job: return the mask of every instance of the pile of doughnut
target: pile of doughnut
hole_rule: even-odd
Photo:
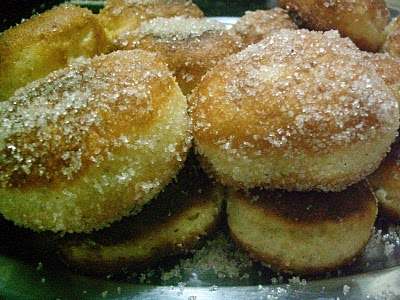
[[[70,268],[89,274],[112,274],[153,264],[168,256],[191,252],[216,231],[220,223],[226,221],[230,236],[237,246],[268,267],[278,271],[308,274],[330,271],[352,263],[370,239],[378,213],[396,222],[400,220],[400,161],[398,140],[400,88],[400,20],[390,18],[385,1],[317,1],[279,0],[277,8],[247,12],[231,28],[207,18],[198,6],[189,0],[107,0],[98,15],[67,2],[0,33],[0,212],[3,218],[35,234],[45,234],[57,248],[57,254]]]

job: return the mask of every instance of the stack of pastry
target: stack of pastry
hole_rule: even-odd
[[[214,231],[219,220],[223,202],[221,186],[209,182],[194,165],[193,159],[186,161],[192,142],[187,100],[163,57],[156,53],[139,49],[115,51],[109,37],[107,12],[115,16],[117,1],[109,1],[99,17],[86,9],[70,5],[62,5],[13,27],[1,34],[1,51],[0,69],[4,90],[1,104],[0,165],[1,173],[0,210],[3,217],[36,232],[53,232],[51,240],[58,245],[60,255],[67,264],[86,272],[101,273],[118,272],[159,260],[165,256],[186,252],[199,245],[203,238]],[[199,14],[199,9],[189,1],[137,1],[136,5],[145,8],[138,17],[141,21],[163,11],[175,16],[189,10]],[[131,5],[121,1],[119,10],[130,11]],[[114,232],[120,232],[120,237],[115,236]]]
[[[386,73],[380,62],[386,60],[388,65],[398,65],[398,59],[382,54],[365,53],[361,50],[375,51],[381,48],[385,40],[385,28],[388,13],[383,1],[360,3],[352,1],[335,1],[328,7],[319,1],[279,1],[283,10],[279,15],[283,29],[276,31],[273,26],[269,27],[274,33],[262,29],[263,37],[255,35],[254,28],[262,28],[269,15],[261,12],[247,13],[231,30],[252,44],[238,54],[229,57],[210,71],[190,96],[190,114],[192,119],[195,149],[203,168],[214,178],[230,188],[227,198],[227,217],[231,235],[237,245],[271,268],[301,274],[328,271],[352,262],[369,240],[377,214],[376,199],[366,179],[379,166],[397,135],[399,115],[396,84],[399,78],[395,70]],[[375,28],[373,34],[361,35],[359,29],[366,24]],[[295,14],[295,25],[303,29],[290,28],[287,23],[289,14]]]
[[[397,67],[389,71],[381,65],[396,66],[399,62],[390,49],[394,47],[390,32],[394,32],[395,23],[387,27],[388,11],[383,1],[366,2],[340,1],[320,6],[317,1],[278,1],[282,8],[247,13],[229,30],[219,23],[205,19],[202,11],[191,1],[136,0],[124,1],[108,0],[99,15],[72,5],[62,5],[11,28],[0,35],[1,130],[0,137],[0,211],[3,217],[29,230],[52,233],[62,259],[68,265],[83,272],[100,274],[117,273],[158,261],[165,256],[189,252],[216,229],[226,203],[227,219],[231,235],[237,245],[271,268],[303,274],[330,270],[352,262],[370,238],[378,210],[375,195],[395,195],[379,182],[381,165],[397,135],[399,116]],[[362,35],[359,30],[366,23],[375,34]],[[340,22],[331,22],[328,14],[334,14]],[[375,54],[379,48],[393,54]]]

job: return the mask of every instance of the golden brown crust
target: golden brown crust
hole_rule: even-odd
[[[204,18],[204,13],[199,8],[199,7],[190,0],[107,0],[99,14],[99,18],[111,41],[120,34],[138,28],[142,22],[150,20],[157,17],[166,17],[166,18],[178,16],[198,18]]]
[[[282,29],[297,29],[298,27],[296,23],[292,20],[287,11],[281,8],[274,8],[267,10],[248,11],[233,25],[231,29],[233,33],[240,37],[242,44],[246,46],[257,43],[268,36]]]
[[[69,67],[52,73],[45,78],[28,85],[8,101],[2,103],[0,119],[2,130],[0,136],[0,177],[1,191],[0,209],[6,218],[14,220],[18,224],[38,230],[69,231],[87,231],[104,226],[108,223],[121,217],[150,200],[175,176],[185,159],[190,140],[186,100],[164,63],[148,52],[137,50],[115,52],[111,54],[80,62]]]
[[[370,62],[372,66],[378,74],[384,81],[392,91],[400,103],[400,57],[394,57],[387,53],[371,53],[365,52],[364,56],[367,62]]]
[[[351,263],[355,257],[359,254],[370,238],[377,213],[377,205],[376,200],[367,183],[363,181],[340,193],[299,193],[279,191],[252,190],[249,194],[241,192],[229,192],[227,200],[228,223],[232,236],[238,245],[244,249],[254,258],[266,265],[276,270],[301,274],[317,273],[336,269],[345,264]]]
[[[95,15],[87,9],[71,5],[64,5],[34,16],[30,19],[0,34],[0,102],[8,99],[16,89],[24,86],[28,83],[45,76],[52,71],[63,68],[76,59],[87,58],[107,52],[108,42],[104,31]]]
[[[29,188],[40,183],[44,185],[57,185],[69,179],[73,179],[76,172],[85,171],[95,161],[105,160],[104,154],[114,151],[123,145],[123,141],[117,142],[121,137],[144,134],[151,125],[173,89],[174,81],[167,71],[161,68],[159,60],[150,61],[154,56],[142,54],[129,56],[120,51],[120,55],[115,53],[50,74],[46,79],[32,84],[19,92],[3,106],[7,111],[2,111],[3,131],[2,136],[2,154],[8,159],[2,161],[2,186],[14,188]],[[148,78],[140,77],[142,72],[154,70]],[[21,156],[25,158],[24,165],[19,164]],[[77,166],[73,165],[73,159],[78,159]],[[162,75],[158,77],[157,71],[163,71]],[[112,72],[118,68],[122,68],[120,72]],[[129,75],[134,78],[128,83]],[[15,169],[17,165],[21,165],[21,169]],[[91,116],[99,121],[90,120]],[[146,90],[140,86],[146,84]],[[53,103],[59,99],[59,105]],[[134,122],[129,116],[135,116]],[[129,62],[129,59],[140,61]],[[36,114],[25,114],[32,111]],[[148,97],[145,92],[153,96]],[[128,67],[125,63],[131,63]],[[48,100],[44,97],[53,98]],[[14,122],[9,125],[5,123]],[[95,101],[95,96],[99,102]]]
[[[274,36],[229,57],[210,71],[190,97],[190,109],[194,127],[194,139],[197,151],[202,157],[205,167],[219,180],[225,184],[241,188],[249,188],[257,186],[295,190],[340,190],[364,177],[376,168],[395,138],[398,126],[398,104],[391,92],[370,66],[365,64],[360,51],[347,39],[342,39],[334,32],[323,33],[304,30],[282,30]]]
[[[257,206],[260,211],[258,213],[263,215],[266,218],[275,218],[284,219],[286,223],[296,226],[309,226],[318,225],[322,222],[327,222],[343,220],[365,212],[370,207],[373,196],[366,182],[362,182],[351,186],[345,190],[340,192],[289,192],[282,190],[260,190],[256,189],[248,191],[245,198],[252,200],[252,205]],[[239,198],[243,196],[241,191],[230,192]]]
[[[389,53],[393,56],[399,58],[400,56],[400,16],[396,16],[398,17],[393,18],[388,25],[385,30],[386,38],[384,43],[382,46],[381,51]]]
[[[214,66],[223,58],[241,50],[241,46],[238,40],[226,31],[224,25],[216,21],[210,21],[202,19],[176,17],[174,18],[155,18],[148,22],[144,23],[136,30],[128,32],[119,36],[115,41],[115,45],[117,49],[127,50],[132,49],[141,49],[159,53],[160,57],[165,61],[175,77],[184,94],[190,94],[193,88],[199,84],[203,75]]]
[[[382,162],[378,169],[367,178],[378,200],[379,208],[379,214],[382,216],[392,220],[398,224],[400,221],[400,152],[400,141],[398,138],[395,143],[393,143],[391,151],[388,155]]]
[[[351,38],[352,40],[360,49],[373,52],[377,52],[381,47],[385,39],[385,28],[387,24],[389,15],[389,11],[384,0],[362,0],[360,1],[346,0],[320,1],[316,0],[277,0],[279,6],[286,9],[291,12],[296,13],[301,20],[301,25],[309,29],[325,31],[333,29],[338,30],[342,36]]]
[[[167,256],[187,253],[199,245],[202,240],[213,233],[219,223],[224,200],[224,190],[223,186],[210,182],[200,169],[195,167],[191,160],[179,174],[176,182],[171,183],[163,192],[140,212],[136,215],[123,219],[119,222],[114,223],[108,228],[88,234],[78,234],[66,235],[57,241],[60,254],[64,262],[70,267],[85,273],[104,274],[109,274],[125,272],[132,269],[139,269],[159,261]]]

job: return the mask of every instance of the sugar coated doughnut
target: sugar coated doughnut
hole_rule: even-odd
[[[332,0],[328,1],[312,0],[277,0],[278,4],[282,7],[293,13],[297,14],[301,21],[301,25],[309,29],[325,31],[333,29],[338,30],[342,36],[351,38],[358,47],[363,50],[375,52],[380,49],[385,40],[385,29],[388,21],[389,13],[385,0]]]
[[[200,169],[194,167],[188,163],[178,176],[177,181],[172,183],[155,199],[136,215],[124,218],[119,222],[115,222],[108,228],[88,234],[76,234],[66,235],[56,241],[62,260],[71,268],[85,273],[96,274],[111,274],[124,272],[128,270],[144,268],[158,262],[168,256],[189,253],[215,231],[220,219],[223,205],[224,187],[210,182]]]
[[[138,208],[149,201],[161,191],[177,173],[183,164],[191,139],[189,130],[186,100],[165,64],[151,53],[139,50],[115,52],[79,62],[49,75],[22,88],[10,100],[0,103],[0,211],[6,219],[13,220],[16,224],[38,230],[46,230],[68,232],[81,232],[101,228]]]
[[[107,52],[108,42],[104,31],[95,15],[87,9],[68,4],[64,5],[34,16],[18,25],[7,30],[0,34],[0,101],[7,100],[19,88],[24,86],[28,83],[45,76],[51,72],[65,67],[74,60],[91,57]]]
[[[297,29],[298,27],[296,23],[291,18],[286,10],[277,7],[267,10],[246,11],[244,16],[243,16],[233,25],[231,29],[235,34],[239,36],[243,44],[246,45],[254,44],[260,41],[264,38],[282,29]]]
[[[203,18],[184,18],[180,17],[166,18],[159,17],[143,23],[138,29],[123,34],[116,38],[115,45],[117,49],[141,49],[159,53],[170,69],[175,77],[184,94],[189,94],[199,83],[203,75],[220,61],[224,57],[237,52],[241,50],[241,45],[238,39],[228,33],[224,25],[219,22],[207,20]]]
[[[262,187],[266,188],[304,191],[309,190],[339,191],[358,181],[375,170],[389,149],[397,134],[399,116],[397,100],[385,83],[364,59],[360,52],[348,38],[341,38],[335,30],[324,33],[303,30],[284,30],[225,59],[204,76],[202,81],[189,97],[195,147],[204,168],[221,183],[237,188]]]
[[[387,53],[374,53],[364,52],[364,56],[367,62],[370,63],[377,73],[384,81],[392,91],[400,103],[400,57],[394,57]]]
[[[142,22],[147,21],[156,17],[165,17],[167,18],[177,16],[200,18],[204,18],[204,14],[197,5],[190,0],[108,0],[104,3],[104,7],[99,14],[99,18],[110,40],[112,40],[116,37],[124,32],[132,30],[140,26]]]
[[[394,56],[395,57],[399,58],[400,56],[400,16],[396,16],[398,17],[393,18],[385,29],[386,37],[385,41],[381,49],[382,52],[387,52]]]
[[[391,219],[396,222],[400,222],[400,141],[398,138],[395,143],[393,143],[391,151],[382,162],[378,169],[369,176],[368,175],[368,180],[378,200],[379,208],[379,214],[384,217]]]
[[[227,197],[227,206],[228,224],[232,237],[238,246],[242,248],[253,257],[272,269],[299,274],[319,273],[335,269],[353,262],[354,258],[360,253],[369,240],[373,230],[374,222],[378,211],[376,200],[368,185],[364,180],[341,192],[289,192],[279,191],[253,190],[248,193],[231,191]]]

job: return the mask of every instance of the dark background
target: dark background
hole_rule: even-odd
[[[56,0],[0,0],[0,18],[1,22],[0,32],[18,23],[20,23],[23,18],[28,18],[33,14],[42,12],[64,1]],[[244,14],[246,10],[266,9],[270,8],[276,5],[276,1],[264,0],[255,0],[251,1],[237,0],[193,0],[205,13],[208,16],[240,16]],[[99,9],[99,5],[89,5],[85,5],[90,8],[96,13]],[[101,0],[95,0],[91,3],[104,2]],[[70,1],[73,3],[78,3],[75,1]]]
[[[61,2],[62,1],[56,0],[48,0],[46,1],[42,0],[0,0],[0,9],[1,31],[2,31],[18,23],[20,23],[23,18],[29,18],[33,14],[37,12],[42,12]]]

